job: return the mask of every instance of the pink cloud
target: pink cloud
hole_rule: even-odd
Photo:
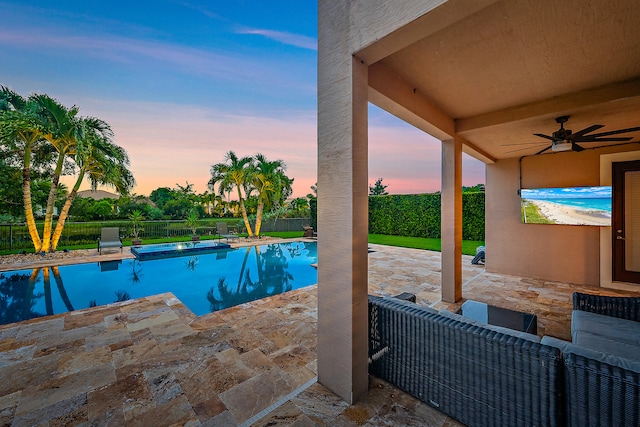
[[[231,149],[241,156],[262,153],[269,159],[281,159],[288,165],[287,175],[294,178],[294,197],[303,196],[310,192],[309,186],[316,182],[316,116],[289,116],[286,120],[265,117],[233,116],[209,109],[158,103],[125,103],[82,100],[84,114],[96,115],[109,123],[114,130],[116,143],[126,149],[131,159],[131,167],[137,182],[134,192],[144,195],[159,187],[175,187],[176,182],[182,185],[187,181],[192,184],[198,193],[207,190],[211,164],[223,162],[226,153]]]
[[[134,190],[137,194],[147,194],[159,187],[175,187],[176,183],[183,185],[188,180],[198,193],[207,190],[211,164],[223,162],[226,153],[231,150],[242,156],[261,152],[271,159],[280,159],[286,162],[288,176],[294,178],[294,197],[302,197],[311,192],[310,187],[317,182],[317,142],[315,114],[290,113],[286,119],[252,116],[230,115],[214,109],[163,103],[145,103],[105,101],[89,99],[75,100],[83,107],[80,114],[97,116],[110,123],[115,133],[115,141],[128,151],[137,186]],[[390,194],[421,193],[439,191],[441,184],[441,145],[439,141],[408,125],[384,126],[372,124],[369,130],[369,185],[382,176]],[[463,154],[463,185],[473,185],[484,182],[484,164]]]
[[[388,185],[387,191],[394,194],[408,194],[441,191],[441,142],[408,124],[403,124],[392,126],[369,125],[369,181],[371,186],[379,178],[383,178],[383,184]],[[463,185],[471,186],[480,183],[484,183],[484,164],[463,153]]]

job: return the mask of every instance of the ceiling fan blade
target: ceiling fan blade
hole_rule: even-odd
[[[590,136],[579,139],[573,141],[576,142],[586,143],[597,142],[613,142],[615,141],[620,142],[629,141],[633,139],[632,137],[622,137],[600,138],[593,138]]]
[[[554,141],[556,141],[554,140],[556,139],[551,136],[546,135],[537,133],[533,135],[548,139]]]
[[[597,138],[602,136],[606,136],[619,134],[624,133],[639,131],[640,127],[635,127],[633,128],[621,129],[612,131],[604,132],[597,134],[590,135],[590,137],[594,137]]]
[[[505,152],[505,154],[508,154],[522,151],[529,150],[536,148],[537,147],[523,147],[525,148],[521,148],[512,150]]]
[[[580,138],[589,133],[604,127],[604,125],[592,125],[592,126],[585,128],[578,132],[572,134],[572,139],[575,140],[578,138]]]
[[[552,147],[552,145],[549,146],[540,151],[534,154],[537,155],[544,153],[546,151],[551,149]]]
[[[535,142],[521,143],[503,144],[501,146],[510,146],[527,145],[539,145],[546,144],[546,142],[542,142],[542,141],[540,142]]]
[[[572,143],[572,150],[575,152],[580,152],[585,150],[584,148],[579,145],[575,143]]]

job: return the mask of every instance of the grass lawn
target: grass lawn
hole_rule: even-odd
[[[539,211],[538,207],[534,204],[529,202],[525,202],[523,214],[523,223],[524,221],[524,215],[526,215],[526,223],[535,224],[554,224],[554,222],[548,219],[543,215]]]
[[[437,251],[441,251],[441,240],[439,239],[385,235],[375,234],[369,234],[369,243]],[[143,244],[154,244],[174,242],[182,242],[191,240],[189,235],[170,238],[143,239]],[[280,238],[291,239],[301,238],[303,235],[303,231],[291,231],[287,232],[265,232],[263,235]],[[468,255],[475,255],[475,250],[477,246],[482,246],[486,243],[482,241],[462,241],[462,253]],[[96,243],[72,246],[59,245],[58,250],[91,249],[97,249],[97,241]],[[131,239],[123,239],[124,246],[131,246]],[[210,240],[216,236],[200,236],[200,240]],[[4,255],[17,252],[5,250],[0,252],[0,255]],[[240,234],[241,237],[246,237],[248,234]],[[26,251],[33,252],[33,249]]]
[[[441,240],[433,238],[425,238],[387,235],[373,234],[369,234],[369,241],[370,243],[394,246],[428,250],[437,251],[441,251]],[[463,240],[462,245],[462,253],[468,255],[475,255],[476,246],[483,246],[486,244],[482,241],[469,241]]]

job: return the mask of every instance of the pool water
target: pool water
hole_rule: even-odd
[[[211,253],[175,258],[143,260],[132,259],[15,271],[0,273],[0,324],[4,324],[131,299],[171,292],[195,314],[200,315],[271,296],[317,283],[317,271],[311,264],[317,263],[317,242],[288,242],[215,251]]]

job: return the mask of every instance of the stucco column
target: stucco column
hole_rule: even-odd
[[[452,303],[462,299],[462,170],[462,144],[460,139],[456,138],[442,142],[442,180],[441,203],[441,272],[442,278],[441,289],[443,301]]]
[[[346,49],[336,28],[343,28],[337,25],[320,34],[318,60],[318,334],[317,343],[318,381],[348,403],[353,403],[368,392],[368,341],[367,337],[368,321],[367,299],[368,281],[368,212],[367,67]],[[346,19],[347,12],[333,11],[333,16],[319,19]]]

